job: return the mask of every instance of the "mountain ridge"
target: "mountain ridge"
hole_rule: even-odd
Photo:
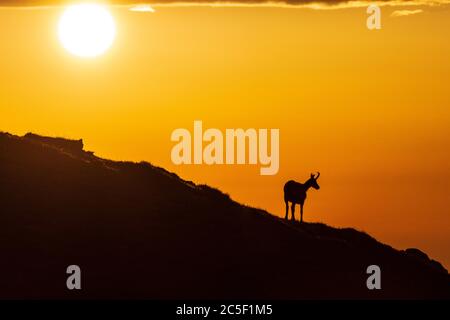
[[[367,299],[450,298],[450,282],[447,270],[418,249],[396,250],[364,233],[350,228],[338,229],[319,223],[292,223],[274,216],[263,210],[241,205],[219,190],[181,179],[178,175],[145,162],[137,163],[102,159],[83,149],[83,141],[45,137],[29,133],[22,137],[0,132],[0,199],[4,209],[0,217],[5,241],[0,244],[0,252],[7,262],[0,270],[9,277],[0,279],[0,298],[222,298],[325,299],[336,298]],[[70,264],[79,264],[83,271],[83,290],[78,294],[65,289],[65,268]],[[372,264],[379,264],[382,271],[382,290],[368,290],[366,286],[366,268]]]

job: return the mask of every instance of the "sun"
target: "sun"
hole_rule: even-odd
[[[58,31],[59,39],[63,47],[72,54],[80,57],[89,58],[95,57],[104,53],[110,48],[114,41],[116,33],[116,28],[114,20],[111,14],[105,6],[97,4],[78,4],[67,7],[61,17],[59,22]]]

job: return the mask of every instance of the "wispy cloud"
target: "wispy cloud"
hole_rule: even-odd
[[[423,10],[422,9],[418,9],[416,10],[398,10],[394,11],[391,15],[393,17],[400,17],[412,15],[418,14],[423,12]]]
[[[133,11],[140,12],[154,12],[154,7],[163,6],[200,6],[223,7],[250,6],[279,7],[286,7],[307,8],[321,10],[325,10],[351,8],[366,7],[370,4],[375,4],[381,6],[402,7],[406,6],[410,7],[417,6],[440,6],[450,4],[450,0],[377,0],[373,1],[367,0],[277,0],[146,0],[142,1],[136,0],[96,0],[113,5],[125,5]],[[64,5],[75,2],[74,0],[0,0],[0,6],[17,7],[49,6],[60,5]],[[408,11],[406,10],[397,10],[400,11]]]
[[[128,10],[135,12],[144,12],[151,13],[155,12],[155,9],[149,5],[147,4],[141,4],[139,5],[133,6]]]

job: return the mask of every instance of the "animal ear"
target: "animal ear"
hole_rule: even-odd
[[[312,172],[310,176],[312,178],[314,178],[314,174]]]

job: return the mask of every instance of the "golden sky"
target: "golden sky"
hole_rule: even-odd
[[[450,27],[450,12],[447,6],[382,7],[382,30],[369,31],[366,27],[365,7],[334,10],[264,7],[197,7],[161,6],[153,13],[130,12],[128,7],[111,7],[117,26],[117,37],[111,49],[103,56],[87,60],[72,56],[61,47],[57,35],[57,24],[64,7],[0,9],[0,130],[22,135],[29,131],[41,134],[84,139],[86,148],[103,157],[122,160],[147,161],[175,172],[185,179],[218,187],[238,201],[265,209],[279,216],[284,216],[282,188],[288,179],[304,182],[312,171],[320,171],[320,191],[310,190],[305,207],[304,220],[322,222],[339,227],[356,227],[397,248],[417,247],[450,267],[450,92],[450,44],[448,38]],[[280,128],[280,172],[274,176],[259,176],[259,166],[175,166],[171,161],[171,132],[177,128],[192,128],[194,120],[202,120],[205,128]],[[397,10],[417,11],[393,14]]]

